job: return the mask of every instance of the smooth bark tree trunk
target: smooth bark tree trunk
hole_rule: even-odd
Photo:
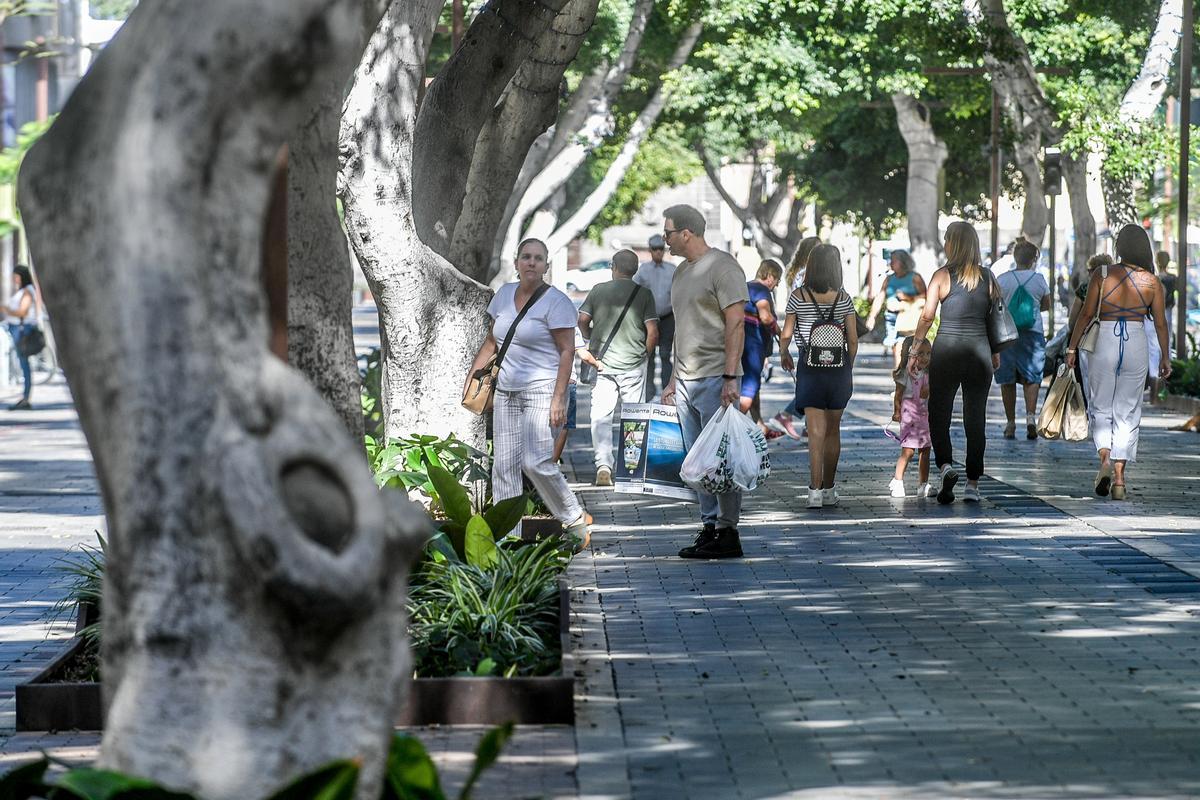
[[[1025,128],[1017,127],[1020,132],[1014,145],[1014,159],[1021,175],[1025,194],[1022,215],[1022,235],[1029,241],[1040,247],[1049,221],[1049,211],[1045,196],[1045,189],[1041,164],[1037,158],[1041,149],[1041,139],[1040,132],[1033,124]],[[1022,115],[1019,109],[1012,109],[1011,116],[1016,119],[1019,127]]]
[[[763,169],[766,165],[759,163],[757,152],[754,157],[754,170],[752,174],[749,199],[746,205],[737,202],[720,176],[720,168],[704,151],[702,144],[697,145],[707,177],[724,202],[751,233],[753,246],[765,256],[788,261],[802,237],[799,221],[805,205],[795,195],[793,188],[786,179],[771,187],[767,187]],[[790,205],[784,231],[781,235],[773,229],[774,221],[783,202],[790,199]],[[761,196],[769,191],[768,199],[764,201]]]
[[[354,345],[352,317],[354,274],[346,238],[337,209],[338,139],[345,88],[357,63],[353,59],[342,59],[338,70],[323,78],[318,98],[309,115],[291,136],[287,204],[288,218],[288,361],[306,376],[338,414],[354,439],[361,441],[364,433],[361,399],[361,384]]]
[[[599,0],[568,0],[567,4],[540,38],[529,58],[522,64],[484,126],[477,141],[470,169],[462,211],[452,237],[450,260],[463,274],[484,283],[493,271],[492,257],[501,222],[520,171],[535,140],[553,124],[558,112],[560,89],[566,69],[576,56],[594,21]]]
[[[595,148],[614,132],[613,108],[629,74],[634,67],[648,21],[654,5],[653,0],[636,0],[620,57],[607,71],[588,104],[586,116],[575,131],[568,131],[564,125],[562,144],[525,186],[516,205],[507,216],[508,220],[500,250],[503,259],[514,252],[524,235],[526,220],[562,188]],[[577,93],[584,91],[586,85],[581,85]]]
[[[455,230],[461,215],[480,134],[509,83],[533,51],[537,42],[566,4],[568,0],[489,0],[472,22],[464,40],[432,82],[419,110],[413,137],[413,217],[420,238],[444,258],[451,259]]]
[[[288,779],[338,758],[360,758],[363,772],[358,797],[377,799],[395,715],[410,675],[404,604],[407,570],[427,532],[428,519],[406,499],[376,490],[358,443],[302,375],[269,354],[260,269],[264,216],[277,152],[316,98],[312,92],[358,42],[373,13],[361,0],[226,0],[218,13],[192,0],[162,0],[140,5],[78,86],[52,129],[30,150],[21,172],[21,209],[54,323],[60,357],[94,458],[108,519],[109,542],[104,601],[103,675],[107,718],[99,764],[218,800],[261,798]]]
[[[1127,91],[1118,110],[1116,135],[1133,139],[1141,135],[1143,126],[1150,121],[1161,104],[1168,86],[1169,75],[1180,40],[1183,21],[1183,0],[1162,0],[1154,33],[1146,53],[1138,76]],[[1102,183],[1109,226],[1114,231],[1126,224],[1137,222],[1138,217],[1135,199],[1135,176],[1123,171],[1110,170],[1107,165],[1108,151],[1106,147],[1101,149]]]
[[[564,248],[590,225],[616,191],[637,154],[642,142],[653,127],[667,102],[667,87],[660,84],[631,127],[621,149],[598,186],[593,190],[578,209],[550,235],[546,242],[550,253],[553,254]],[[679,69],[690,55],[702,31],[702,21],[695,21],[686,29],[667,66],[666,73]]]
[[[928,277],[937,269],[937,256],[941,249],[938,222],[941,199],[939,195],[939,176],[949,152],[943,140],[933,130],[930,110],[908,94],[894,93],[891,98],[897,114],[897,122],[909,153],[906,192],[906,210],[911,254],[921,275]]]
[[[482,444],[484,421],[461,408],[460,393],[467,371],[489,327],[486,307],[492,292],[466,277],[420,240],[413,219],[413,139],[418,113],[417,95],[424,81],[426,56],[444,0],[413,0],[392,5],[370,42],[346,101],[341,133],[342,171],[339,184],[351,246],[378,302],[382,342],[385,433],[388,438],[417,433],[454,434],[474,444]]]
[[[963,8],[969,22],[979,28],[984,37],[985,63],[991,71],[994,84],[1007,104],[1010,100],[1029,118],[1029,124],[1039,129],[1044,145],[1056,144],[1062,140],[1063,134],[1057,115],[1050,106],[1041,87],[1024,41],[1012,31],[1007,21],[1003,0],[963,0]],[[1096,225],[1087,195],[1087,152],[1073,153],[1063,151],[1062,166],[1070,197],[1075,240],[1074,270],[1076,274],[1086,271],[1086,261],[1096,250]]]
[[[1087,192],[1088,182],[1088,162],[1086,154],[1075,155],[1063,152],[1061,162],[1064,179],[1069,197],[1075,237],[1072,275],[1079,277],[1086,276],[1087,260],[1096,253],[1097,240],[1095,218],[1091,210]]]

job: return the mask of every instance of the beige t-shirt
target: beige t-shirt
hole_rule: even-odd
[[[724,342],[724,309],[732,305],[742,306],[749,299],[744,270],[730,253],[713,248],[694,262],[685,261],[678,265],[671,285],[671,299],[676,325],[674,339],[673,373],[680,379],[689,380],[722,376],[726,370]],[[740,364],[734,374],[741,375]]]

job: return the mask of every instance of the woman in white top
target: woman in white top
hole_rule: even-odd
[[[8,408],[12,410],[29,410],[32,384],[29,358],[21,353],[19,345],[21,339],[35,327],[37,306],[36,292],[29,267],[20,265],[13,269],[12,293],[5,307],[6,323],[14,348],[17,352],[24,383],[22,399]]]
[[[500,366],[493,415],[493,496],[496,502],[522,494],[522,471],[527,476],[553,515],[565,525],[567,535],[579,539],[581,549],[589,544],[590,534],[584,513],[553,458],[556,434],[567,422],[569,384],[575,352],[575,333],[579,315],[570,299],[561,290],[545,285],[544,278],[548,268],[548,251],[544,243],[533,238],[521,242],[515,264],[518,281],[501,286],[487,309],[494,323],[476,356],[468,377],[483,367],[497,351],[523,307],[533,299],[532,305],[518,325]]]

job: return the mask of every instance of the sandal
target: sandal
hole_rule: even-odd
[[[1008,422],[1005,427],[1003,433],[1003,438],[1008,439],[1015,439],[1016,426],[1015,422]]]
[[[1111,488],[1111,499],[1121,501],[1126,500],[1126,486],[1123,484],[1114,484]]]
[[[1094,486],[1096,495],[1102,497],[1108,496],[1113,477],[1114,470],[1111,462],[1106,462],[1100,466],[1097,473]]]

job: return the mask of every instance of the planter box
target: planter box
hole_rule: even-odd
[[[562,537],[564,533],[564,526],[560,521],[552,517],[523,517],[521,524],[521,540],[531,542],[554,537]]]
[[[1156,405],[1161,408],[1166,408],[1173,411],[1180,412],[1190,417],[1200,413],[1200,398],[1192,397],[1181,395],[1168,394],[1164,400]]]
[[[53,682],[58,675],[84,648],[84,640],[77,638],[72,640],[69,647],[28,683],[16,685],[16,731],[102,730],[103,715],[100,683],[61,683]]]
[[[562,676],[512,678],[484,677],[418,678],[411,682],[407,704],[395,724],[402,726],[438,724],[449,725],[493,725],[511,721],[520,724],[574,724],[574,679],[569,656],[569,593],[564,579],[559,579],[559,630],[563,656]],[[16,686],[16,731],[100,730],[104,727],[100,683],[52,683],[64,668],[84,647],[83,639],[75,638],[67,649],[29,682]]]

